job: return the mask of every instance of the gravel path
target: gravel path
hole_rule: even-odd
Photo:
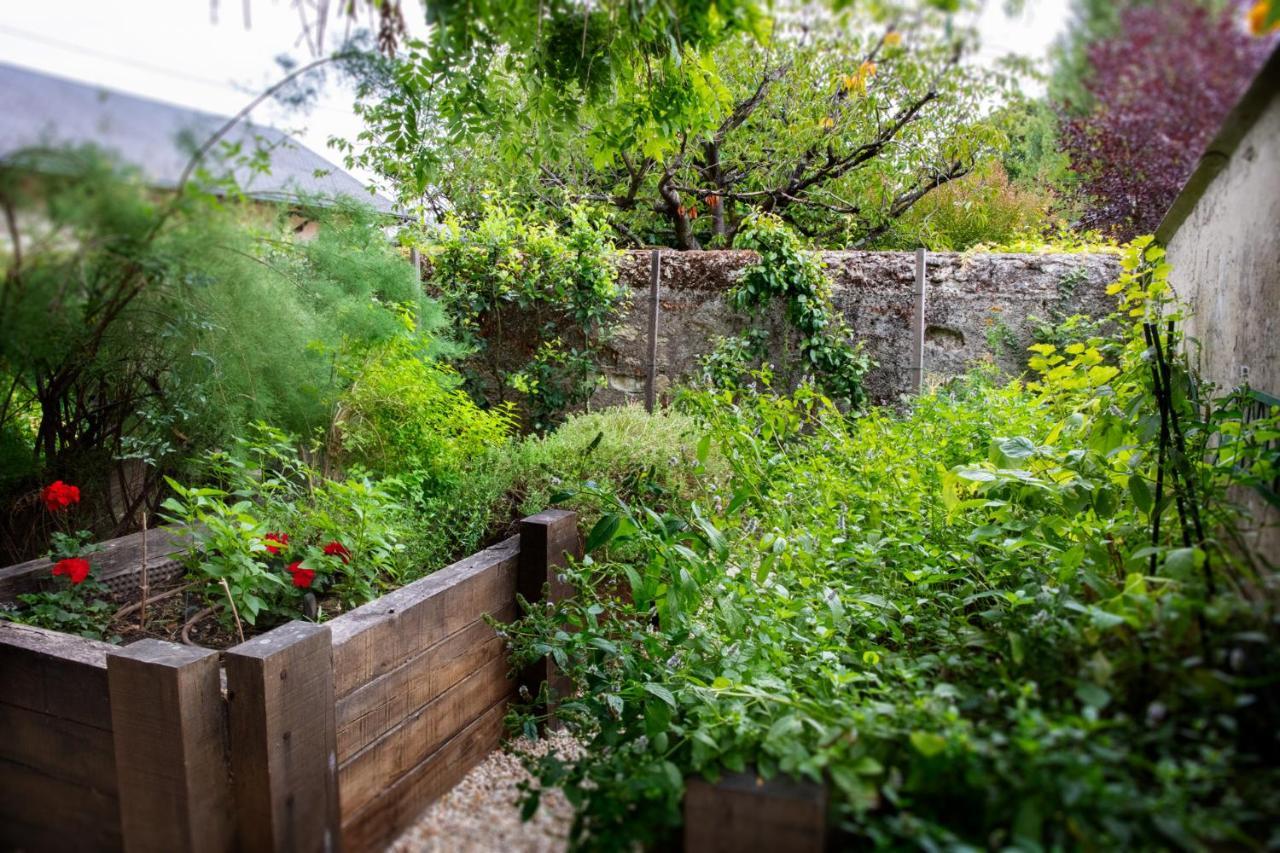
[[[497,751],[472,770],[459,784],[424,811],[417,821],[388,848],[391,853],[419,853],[423,851],[463,851],[470,853],[497,851],[504,853],[560,853],[568,847],[566,841],[572,820],[572,809],[559,790],[544,793],[537,813],[527,824],[520,821],[517,784],[529,777],[516,753]],[[511,745],[515,751],[531,750],[538,755],[552,748],[561,756],[570,757],[578,750],[578,743],[568,735],[553,733],[535,743],[522,739]]]

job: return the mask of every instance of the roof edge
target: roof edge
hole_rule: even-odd
[[[1280,43],[1278,43],[1245,92],[1224,120],[1217,133],[1200,158],[1196,167],[1165,214],[1155,233],[1156,240],[1167,246],[1219,173],[1225,169],[1242,140],[1253,127],[1274,98],[1280,97]]]

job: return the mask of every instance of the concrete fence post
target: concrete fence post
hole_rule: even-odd
[[[653,413],[656,403],[656,389],[658,350],[658,333],[660,314],[661,252],[656,249],[651,252],[650,277],[650,303],[648,319],[648,357],[646,387],[646,407],[648,412]]]
[[[926,276],[927,254],[923,247],[915,252],[915,279],[913,295],[913,309],[910,328],[911,342],[909,377],[909,389],[912,394],[918,394],[922,390],[924,370],[924,352],[926,301]]]

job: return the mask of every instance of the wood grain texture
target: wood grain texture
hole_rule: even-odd
[[[489,660],[463,680],[417,711],[340,767],[341,806],[344,815],[354,814],[395,786],[399,779],[412,771],[450,739],[466,729],[495,704],[511,697],[514,685],[507,677],[509,666],[503,649],[497,646]]]
[[[572,588],[563,579],[559,570],[573,559],[580,559],[583,552],[576,513],[560,510],[548,510],[522,520],[520,524],[521,542],[518,587],[519,595],[532,605],[545,599],[553,601],[562,600],[572,594]],[[537,696],[543,683],[548,684],[553,697],[565,697],[572,690],[568,680],[559,674],[549,656],[524,667],[519,676],[519,684],[533,696]],[[554,698],[550,706],[540,709],[543,714],[554,715]],[[549,719],[550,727],[557,728],[556,720]]]
[[[513,602],[520,538],[513,537],[341,616],[327,623],[333,633],[336,695],[340,698],[402,665],[426,649],[477,620],[481,615],[500,613]]]
[[[106,654],[115,648],[109,644],[44,629],[0,621],[0,701],[60,718],[73,720],[109,731],[111,726],[106,674]]]
[[[336,711],[338,759],[341,764],[488,662],[504,653],[505,642],[498,637],[495,629],[483,620],[477,620],[427,649],[397,668],[360,687],[338,701]],[[500,623],[514,619],[516,609],[513,603],[494,615]]]
[[[331,851],[340,846],[331,636],[327,626],[294,621],[232,648],[224,654],[227,677],[232,786],[236,828],[236,849],[255,853],[269,851]]]
[[[107,687],[106,654],[114,646],[39,628],[0,622],[0,759],[0,848],[33,851],[53,850],[89,851],[121,849],[115,759]]]
[[[0,756],[5,759],[36,770],[49,777],[66,783],[96,790],[114,798],[117,792],[117,775],[112,731],[0,702]]]
[[[46,774],[41,769],[0,757],[0,849],[40,853],[103,853],[122,849],[117,799],[112,792],[75,783]]]
[[[781,778],[764,780],[749,772],[727,774],[714,784],[698,777],[688,782],[684,800],[684,849],[691,853],[823,853],[827,842],[827,788],[817,783]]]
[[[113,594],[120,596],[136,590],[140,581],[136,576],[142,568],[143,532],[101,542],[103,550],[89,556],[95,578],[107,585]],[[171,527],[161,527],[147,532],[147,560],[150,584],[154,585],[182,574],[184,569],[171,557],[185,547],[180,531]],[[34,560],[0,569],[0,600],[13,600],[17,595],[53,587],[52,562],[43,557]]]
[[[230,780],[226,742],[226,725],[217,652],[153,639],[145,639],[107,656],[122,829],[128,853],[183,853],[220,853],[234,849]]]
[[[425,808],[455,785],[475,766],[501,744],[507,700],[502,700],[446,742],[436,751],[360,810],[344,816],[343,833],[344,844],[349,851],[381,851],[418,817]]]

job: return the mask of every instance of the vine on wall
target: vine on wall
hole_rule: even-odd
[[[798,338],[795,365],[788,365],[803,376],[812,376],[823,392],[834,400],[857,410],[867,403],[863,379],[872,364],[860,345],[850,343],[853,334],[831,301],[830,285],[815,254],[804,249],[799,238],[777,217],[764,215],[753,218],[738,237],[737,246],[759,253],[759,260],[745,270],[741,281],[729,294],[729,304],[736,310],[749,315],[755,325],[735,337],[721,338],[712,354],[703,361],[705,377],[713,384],[722,387],[735,385],[754,367],[762,366],[768,356],[769,334],[758,324],[775,300],[782,300],[786,306],[785,317]]]

